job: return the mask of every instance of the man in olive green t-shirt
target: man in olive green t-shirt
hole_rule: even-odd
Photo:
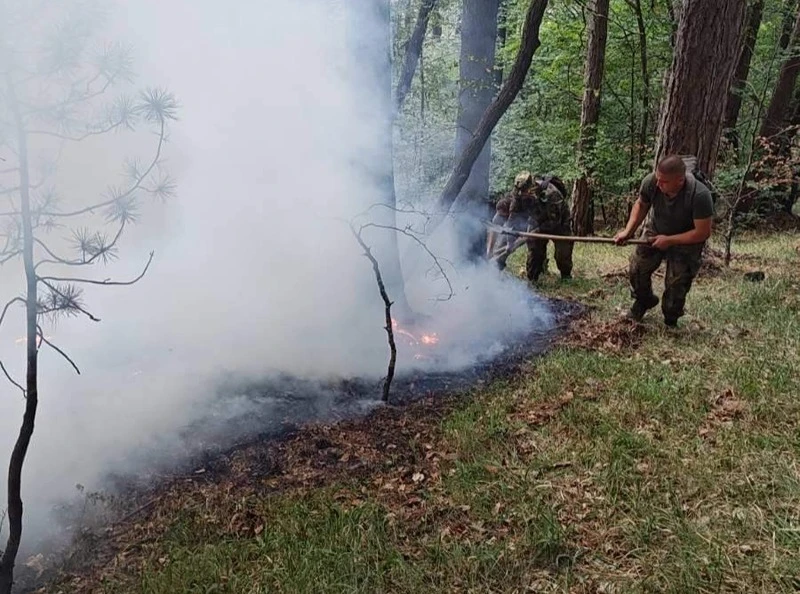
[[[646,216],[643,238],[650,240],[650,245],[639,245],[630,260],[629,275],[633,303],[627,317],[640,322],[647,311],[660,303],[652,289],[652,275],[666,259],[665,289],[662,298],[662,309],[665,325],[675,327],[683,314],[686,297],[700,268],[703,248],[710,235],[714,208],[710,190],[687,171],[683,159],[675,154],[660,160],[654,173],[645,177],[641,184],[639,197],[632,210],[626,227],[616,235],[615,242],[621,245],[631,238]]]

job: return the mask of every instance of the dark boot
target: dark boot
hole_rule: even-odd
[[[658,305],[659,301],[658,297],[653,294],[644,301],[638,300],[640,299],[635,300],[625,318],[638,322],[641,322],[646,312]]]

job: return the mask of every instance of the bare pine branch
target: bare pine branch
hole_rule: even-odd
[[[40,326],[37,326],[37,330],[38,336],[40,340],[40,344],[43,343],[49,346],[59,354],[71,365],[78,375],[81,374],[80,370],[73,360],[61,349],[48,340],[45,336]]]
[[[21,297],[16,297],[7,303],[6,303],[0,315],[0,326],[1,326],[10,307],[15,303],[20,303],[25,304],[25,300]]]
[[[15,381],[6,369],[2,361],[0,361],[0,368],[8,381],[22,392],[24,398],[28,395],[26,391],[17,381]]]
[[[39,277],[38,280],[46,284],[50,282],[80,283],[107,286],[127,286],[135,284],[144,277],[151,264],[154,257],[154,252],[150,252],[148,260],[142,272],[135,278],[129,281],[113,281],[109,279],[101,280],[103,281],[81,278],[66,278],[49,276],[43,277]]]
[[[33,130],[29,131],[29,134],[34,135],[41,135],[59,138],[59,139],[77,142],[82,141],[92,136],[102,135],[112,131],[124,124],[124,121],[115,121],[115,122],[108,124],[103,127],[91,130],[76,136],[45,130]]]

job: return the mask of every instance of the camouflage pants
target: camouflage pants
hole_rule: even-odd
[[[632,298],[641,303],[646,303],[653,300],[652,275],[666,259],[665,287],[661,302],[664,320],[675,321],[683,315],[686,297],[700,268],[701,264],[703,245],[674,246],[664,251],[640,244],[630,258],[629,277]]]
[[[544,271],[547,253],[548,240],[544,239],[530,239],[527,243],[528,251],[528,255],[526,263],[526,268],[527,278],[531,281],[536,281],[542,272]],[[573,254],[574,242],[570,241],[553,241],[554,247],[554,256],[556,264],[562,276],[567,277],[571,276],[573,265]],[[556,229],[558,230],[543,231],[541,232],[556,235],[569,235],[569,229]]]

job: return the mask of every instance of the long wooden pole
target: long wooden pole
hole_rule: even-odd
[[[608,237],[586,236],[576,236],[558,235],[530,232],[517,231],[492,224],[486,224],[487,228],[491,231],[498,233],[511,235],[522,238],[541,239],[559,241],[568,241],[590,243],[596,243],[615,244],[614,238]],[[629,239],[624,244],[643,245],[650,245],[651,241],[644,239]]]

